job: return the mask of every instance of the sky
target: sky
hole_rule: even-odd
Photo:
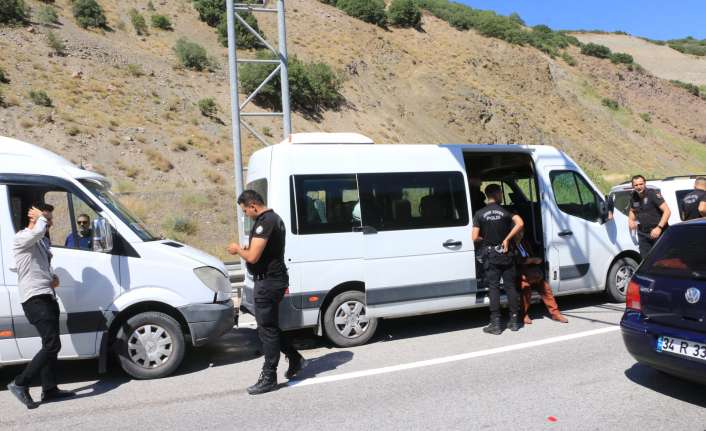
[[[660,40],[674,39],[690,36],[700,39],[706,38],[706,0],[454,0],[458,2],[479,9],[493,10],[502,15],[507,15],[516,11],[528,25],[546,24],[554,30],[571,29],[615,31],[620,30],[634,35]]]

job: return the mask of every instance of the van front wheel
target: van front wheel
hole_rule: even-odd
[[[610,297],[610,299],[616,302],[625,302],[628,284],[638,265],[637,261],[629,257],[622,257],[614,262],[609,271],[607,282],[607,292]]]
[[[174,372],[182,362],[185,351],[185,342],[183,333],[179,324],[175,319],[166,314],[158,312],[143,312],[132,317],[122,324],[117,334],[117,356],[123,370],[132,377],[138,379],[151,379],[165,377]]]
[[[336,296],[329,305],[324,314],[324,327],[327,338],[338,347],[349,347],[362,345],[368,342],[374,334],[378,323],[378,319],[367,316],[367,309],[365,303],[365,297],[364,293],[357,291],[347,291]]]

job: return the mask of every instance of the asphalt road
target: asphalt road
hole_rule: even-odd
[[[560,305],[571,322],[563,325],[541,317],[541,306],[534,305],[535,322],[516,333],[507,331],[500,336],[485,335],[481,330],[487,319],[487,309],[433,315],[382,322],[373,343],[350,349],[335,349],[306,332],[296,334],[296,343],[309,361],[298,382],[287,384],[283,377],[280,390],[259,396],[249,396],[244,389],[255,381],[262,361],[255,331],[251,326],[234,330],[214,345],[189,351],[181,370],[175,376],[155,381],[130,381],[117,368],[105,376],[97,375],[97,361],[62,362],[60,369],[64,388],[80,390],[80,395],[73,400],[42,405],[37,410],[27,411],[4,388],[20,367],[0,369],[0,429],[43,429],[245,429],[393,429],[614,430],[706,430],[706,388],[668,376],[638,364],[626,353],[617,325],[623,308],[594,295],[560,299]],[[32,394],[38,399],[40,388],[32,388]],[[279,376],[287,365],[283,359]]]

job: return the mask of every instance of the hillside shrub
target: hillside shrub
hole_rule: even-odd
[[[696,85],[689,83],[683,82],[679,80],[671,80],[670,82],[674,85],[676,86],[684,89],[691,94],[695,96],[699,96],[700,94],[700,88]]]
[[[150,11],[154,11],[156,10],[152,1],[150,0],[149,0],[146,6],[147,10]]]
[[[318,0],[322,3],[334,6],[336,6],[337,0]]]
[[[610,55],[610,59],[612,63],[617,64],[632,64],[634,61],[633,57],[629,54],[625,53],[614,53]]]
[[[101,6],[94,0],[73,0],[72,12],[80,27],[85,29],[91,27],[102,28],[107,26],[107,20]]]
[[[199,71],[210,68],[211,66],[211,62],[205,49],[200,45],[194,42],[190,42],[186,38],[182,37],[176,43],[173,49],[174,50],[181,65],[186,68]]]
[[[65,45],[61,38],[56,35],[53,31],[48,31],[46,35],[47,40],[47,44],[53,51],[57,55],[61,56],[65,55]]]
[[[316,115],[326,109],[335,109],[344,101],[339,91],[342,84],[341,78],[326,63],[305,63],[294,56],[289,59],[289,75],[290,97],[292,108],[300,112],[310,115]],[[254,91],[276,66],[269,64],[246,64],[241,67],[240,79],[244,91],[249,92]],[[278,74],[259,92],[255,99],[255,103],[265,107],[276,109],[281,109],[280,78]],[[261,50],[257,55],[257,59],[271,59],[271,54]]]
[[[616,100],[608,98],[603,98],[602,101],[602,105],[616,112],[619,108],[619,104]]]
[[[194,235],[197,231],[197,225],[192,221],[187,218],[181,217],[175,217],[172,221],[172,229],[176,232],[183,233],[187,235]]]
[[[640,113],[639,115],[642,120],[647,123],[651,123],[652,121],[652,119],[650,113],[644,112],[645,113]]]
[[[146,21],[143,15],[141,15],[135,8],[131,8],[128,12],[129,17],[137,35],[148,35],[148,29]]]
[[[562,52],[561,57],[569,66],[573,66],[572,67],[577,65],[577,62],[573,56],[566,52]]]
[[[238,48],[247,49],[251,49],[259,47],[261,45],[257,37],[250,32],[240,21],[236,19],[235,24],[235,35]],[[227,14],[223,12],[220,22],[217,27],[217,32],[219,41],[222,46],[227,47],[228,45],[227,26]],[[259,35],[264,37],[264,35],[260,29],[256,18],[252,13],[246,12],[240,12],[239,14],[249,26],[255,30]]]
[[[4,97],[2,90],[2,88],[0,88],[0,108],[2,108],[6,107],[6,105]]]
[[[51,107],[52,105],[52,100],[44,90],[36,90],[38,91],[31,90],[29,93],[30,100],[36,105],[40,106]]]
[[[39,8],[36,14],[36,18],[39,23],[46,26],[59,23],[57,11],[54,7],[48,5],[44,5]]]
[[[416,28],[420,26],[421,20],[421,11],[414,0],[393,0],[388,9],[387,13],[390,24],[401,27],[409,27]]]
[[[158,14],[151,15],[151,21],[152,27],[167,31],[174,30],[171,22],[167,16]]]
[[[222,15],[226,12],[226,4],[225,0],[193,0],[193,8],[198,12],[200,20],[212,27],[217,27],[221,20]]]
[[[383,0],[337,0],[336,7],[347,13],[349,15],[366,22],[381,26],[385,26],[387,22],[387,18],[385,10],[385,4]]]
[[[206,117],[211,117],[215,116],[218,111],[218,108],[214,99],[212,98],[204,98],[197,102],[198,107],[202,115]]]
[[[1,66],[0,68],[0,83],[8,84],[10,81],[5,71]]]
[[[605,59],[610,58],[611,54],[611,50],[606,46],[592,43],[588,43],[581,47],[581,53],[585,55]]]
[[[25,3],[24,0],[0,0],[0,24],[20,24],[26,22],[29,17],[30,9]]]

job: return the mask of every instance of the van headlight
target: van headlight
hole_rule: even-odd
[[[217,293],[220,292],[228,292],[230,289],[230,283],[227,277],[220,271],[212,267],[205,266],[194,269],[195,275],[200,279],[203,284],[211,290]]]

